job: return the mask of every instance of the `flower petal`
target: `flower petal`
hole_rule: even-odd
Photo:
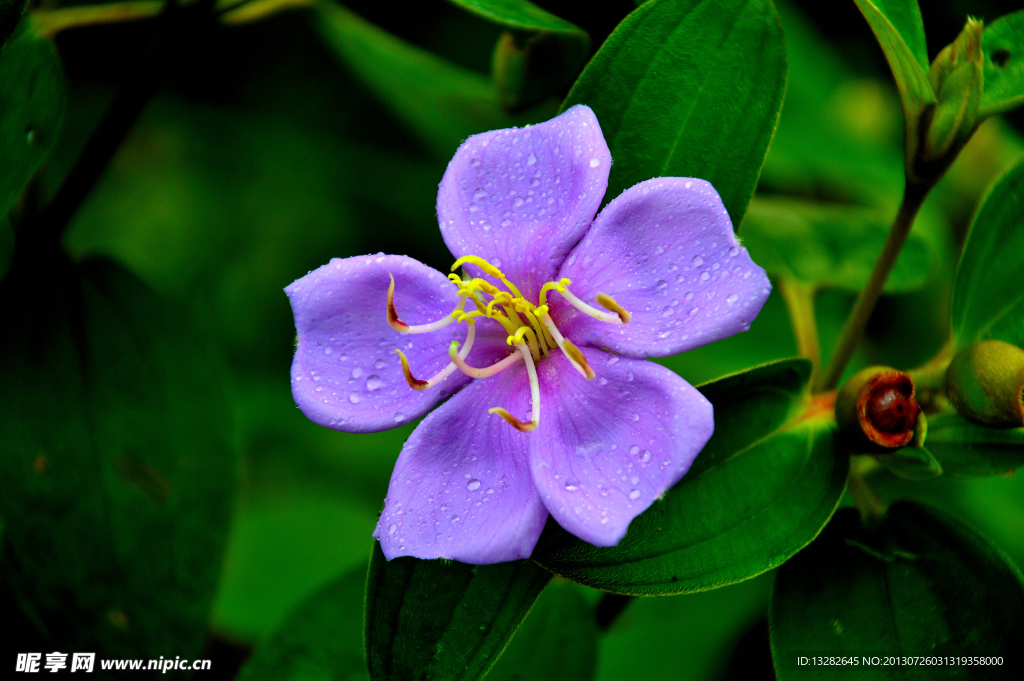
[[[434,333],[410,335],[398,333],[386,323],[386,299],[391,273],[395,279],[395,304],[403,320],[416,325],[442,318],[453,310],[459,299],[455,287],[440,273],[409,257],[379,254],[334,260],[290,284],[285,290],[292,305],[298,337],[298,342],[291,371],[293,397],[304,414],[317,424],[350,432],[371,432],[391,428],[420,417],[438,402],[466,384],[469,378],[457,371],[435,388],[420,392],[407,386],[395,349],[401,349],[407,356],[415,376],[427,379],[449,363],[448,350],[451,340],[466,341],[467,325],[454,323]],[[484,364],[508,353],[503,330],[500,337],[489,337],[481,323],[470,357]]]
[[[579,105],[549,121],[529,127],[491,131],[470,137],[457,151],[440,183],[437,208],[442,235],[454,256],[475,255],[487,259],[504,273],[527,297],[535,300],[541,286],[552,277],[562,260],[590,225],[606,190],[611,157],[595,115],[588,107]],[[473,274],[480,275],[474,265]]]
[[[389,560],[406,554],[422,558],[447,558],[475,564],[486,564],[528,558],[543,528],[548,514],[531,480],[526,451],[528,435],[509,427],[499,416],[488,414],[488,407],[502,406],[516,414],[529,414],[529,389],[525,370],[521,364],[490,378],[477,380],[429,415],[415,430],[401,452],[392,475],[385,506],[374,533]]]
[[[572,279],[571,292],[592,305],[597,292],[608,294],[633,315],[628,325],[607,324],[579,312],[551,293],[555,318],[563,332],[575,341],[610,349],[632,357],[667,356],[698,347],[748,329],[769,295],[771,286],[763,269],[755,264],[733,234],[730,219],[715,189],[706,181],[688,178],[654,178],[631,187],[604,208],[581,243],[570,253],[558,276]]]
[[[539,364],[542,406],[540,425],[531,435],[529,455],[533,480],[550,514],[569,532],[597,546],[614,546],[624,537],[629,523],[683,476],[714,431],[712,406],[699,392],[673,372],[652,362],[624,358],[588,347],[582,350],[598,377],[590,382],[576,372],[560,352]]]

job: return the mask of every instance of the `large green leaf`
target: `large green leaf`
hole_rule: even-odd
[[[445,560],[422,560],[406,556],[387,561],[376,543],[367,582],[365,636],[366,652],[371,679],[477,679],[486,674],[521,624],[552,575],[531,562],[523,561],[477,566]]]
[[[598,641],[598,630],[592,607],[586,601],[583,588],[571,583],[552,583],[541,595],[527,618],[495,665],[486,677],[487,681],[590,681],[597,671]]]
[[[770,272],[801,282],[859,291],[869,279],[874,263],[882,249],[891,227],[892,214],[875,209],[794,200],[754,198],[743,224],[743,242],[755,261]],[[910,235],[886,284],[886,292],[905,292],[924,286],[937,265],[938,255],[936,247],[917,229]]]
[[[916,153],[918,142],[918,121],[927,107],[937,101],[931,83],[923,25],[917,0],[854,0],[871,27],[891,68],[903,105],[906,128],[906,147],[908,169]]]
[[[285,679],[335,679],[341,681],[362,681],[368,678],[365,661],[362,636],[363,626],[363,609],[366,581],[366,567],[359,566],[317,591],[291,613],[281,627],[267,640],[261,644],[238,677],[238,681],[281,681]]]
[[[449,0],[471,12],[508,30],[499,40],[493,59],[493,75],[500,100],[508,107],[518,109],[536,102],[559,91],[573,80],[583,65],[590,48],[590,37],[581,28],[542,9],[528,0]]]
[[[1024,9],[1001,17],[985,27],[982,34],[982,48],[984,57],[983,92],[979,112],[979,117],[986,117],[1007,111],[1024,103]]]
[[[103,657],[197,656],[204,638],[230,520],[237,475],[226,396],[218,371],[202,344],[189,335],[187,319],[117,265],[94,261],[75,267],[55,256],[31,269],[22,261],[0,286],[0,310],[6,325],[0,340],[0,489],[0,513],[6,520],[0,583],[8,584],[46,649],[95,651]]]
[[[1024,289],[1021,285],[1021,274],[1024,270],[1024,162],[1020,162],[1006,173],[988,193],[971,226],[957,270],[952,299],[952,328],[958,345],[963,346],[979,340],[994,338],[1024,347]]]
[[[992,544],[955,518],[912,502],[893,503],[883,524],[874,530],[863,530],[856,510],[844,508],[810,547],[783,566],[776,577],[770,612],[771,645],[779,680],[807,679],[810,666],[799,666],[797,656],[854,656],[859,664],[862,656],[1002,656],[1002,666],[967,666],[971,663],[874,666],[857,665],[816,667],[811,674],[816,679],[1016,679],[1022,664],[1018,648],[1024,637],[1024,587],[1019,570]]]
[[[46,158],[60,128],[66,104],[66,86],[60,60],[52,44],[20,27],[0,53],[0,160],[0,215],[5,215],[41,162]]]
[[[1000,475],[1024,466],[1024,428],[1004,429],[994,429],[978,425],[955,413],[943,413],[928,417],[928,428],[925,446],[940,463],[944,473],[955,475],[976,476]]]
[[[317,26],[326,43],[348,68],[368,86],[441,159],[448,160],[465,138],[476,133],[534,121],[528,116],[509,116],[499,104],[496,89],[490,79],[449,62],[391,35],[334,2],[316,2],[318,13]]]
[[[634,521],[618,547],[599,548],[581,541],[550,521],[532,556],[543,566],[567,578],[592,587],[624,594],[645,595],[702,591],[745,580],[775,567],[808,544],[832,516],[844,490],[848,467],[847,455],[833,446],[834,434],[829,408],[809,411],[805,389],[811,370],[807,360],[788,360],[762,366],[699,387],[715,407],[715,433],[682,481]]]
[[[650,0],[628,16],[594,56],[568,95],[562,109],[582,103],[594,109],[614,159],[606,197],[609,201],[631,185],[656,176],[698,177],[713,183],[736,226],[742,221],[778,120],[786,79],[786,51],[779,19],[770,0]]]

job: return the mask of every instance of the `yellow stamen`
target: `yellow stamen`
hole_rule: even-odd
[[[478,256],[470,255],[459,258],[452,266],[450,271],[454,271],[460,266],[467,262],[476,265],[486,273],[499,279],[505,284],[515,297],[522,297],[522,295],[515,286],[508,281],[505,274],[486,260]]]
[[[514,342],[517,346],[523,343],[524,337],[528,336],[527,340],[532,354],[534,358],[539,359],[540,355],[536,334],[533,329],[527,326],[522,326],[515,333],[507,339],[507,343],[511,346]]]
[[[539,295],[539,307],[545,307],[547,303],[547,292],[550,290],[555,290],[560,292],[564,292],[566,287],[571,284],[571,280],[567,278],[563,278],[556,282],[548,282],[543,285]]]

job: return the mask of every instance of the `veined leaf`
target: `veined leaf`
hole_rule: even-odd
[[[890,506],[886,520],[874,530],[862,529],[856,509],[843,509],[811,546],[783,566],[777,574],[769,613],[772,651],[779,680],[806,679],[808,667],[797,664],[798,655],[849,656],[875,655],[944,657],[949,656],[1003,657],[1001,666],[838,666],[814,667],[814,679],[924,680],[955,678],[988,679],[1016,678],[1022,665],[1017,651],[1024,636],[1024,584],[1019,571],[997,547],[952,516],[913,502],[898,502]]]
[[[478,679],[486,674],[521,624],[552,576],[529,560],[477,566],[445,560],[423,560],[405,556],[388,562],[376,542],[367,577],[365,643],[370,676],[372,680],[421,678],[438,679]]]
[[[24,28],[24,22],[0,53],[0,160],[0,216],[6,214],[41,162],[46,158],[61,126],[66,105],[66,87],[62,66],[53,45]]]
[[[460,67],[399,39],[371,24],[334,2],[317,2],[318,27],[327,44],[347,67],[371,89],[441,159],[448,160],[466,137],[484,131],[533,122],[530,116],[511,116],[499,105],[495,86],[488,78]]]
[[[609,201],[630,186],[655,176],[699,177],[713,183],[736,226],[742,221],[778,120],[786,79],[786,51],[779,19],[770,0],[652,0],[639,7],[622,22],[589,63],[564,102],[563,110],[580,103],[594,109],[614,159],[605,199]]]
[[[858,291],[865,285],[891,228],[892,214],[875,209],[814,203],[798,200],[754,198],[743,224],[743,240],[753,259],[769,271],[797,281]],[[911,233],[887,282],[885,290],[890,293],[910,291],[923,287],[928,281],[937,264],[938,254],[935,247],[919,229]]]
[[[952,328],[957,344],[961,347],[977,341],[993,338],[1024,347],[1024,289],[1021,285],[1021,274],[1024,270],[1024,161],[1007,172],[987,194],[970,228],[957,270],[952,299]]]
[[[854,0],[871,27],[891,68],[903,105],[906,127],[906,156],[908,168],[916,154],[918,142],[918,120],[927,106],[936,102],[936,95],[931,85],[923,25],[917,0]]]
[[[1010,110],[1024,103],[1024,9],[1001,17],[983,28],[982,37],[982,49],[984,57],[983,92],[979,110],[979,117],[983,118]]]
[[[952,475],[977,476],[1000,475],[1024,466],[1024,428],[1002,429],[988,428],[974,423],[956,413],[943,413],[929,417],[925,446],[940,463],[944,473]]]
[[[5,579],[28,618],[55,650],[95,651],[103,657],[156,657],[173,652],[187,658],[200,654],[226,541],[237,478],[237,462],[231,436],[226,392],[206,348],[190,335],[184,314],[169,306],[130,274],[111,263],[92,261],[76,267],[56,255],[30,272],[23,262],[0,285],[0,309],[9,326],[0,337],[0,489],[0,513],[6,520],[2,565]]]
[[[702,591],[745,580],[776,567],[809,543],[831,517],[844,491],[849,462],[845,454],[833,446],[834,426],[829,408],[810,409],[805,390],[811,369],[807,360],[786,360],[759,367],[698,387],[715,406],[715,433],[682,481],[631,523],[626,536],[616,547],[598,548],[579,540],[550,521],[532,556],[543,566],[567,578],[595,588],[624,594],[649,595]]]

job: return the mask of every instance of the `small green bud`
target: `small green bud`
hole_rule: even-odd
[[[993,428],[1012,428],[1024,426],[1024,350],[1011,344],[997,340],[987,340],[963,348],[955,355],[946,372],[946,391],[951,402],[961,415],[979,424]]]
[[[862,452],[882,452],[901,448],[911,443],[915,436],[915,426],[918,420],[919,408],[914,398],[914,383],[906,373],[887,367],[876,366],[862,370],[849,379],[839,391],[836,401],[836,419],[841,432],[853,448]]]
[[[925,162],[940,160],[956,155],[973,133],[979,122],[978,112],[983,90],[983,56],[981,45],[983,22],[969,17],[966,25],[955,41],[941,51],[932,64],[929,75],[937,101],[926,123],[923,144],[918,157]]]

